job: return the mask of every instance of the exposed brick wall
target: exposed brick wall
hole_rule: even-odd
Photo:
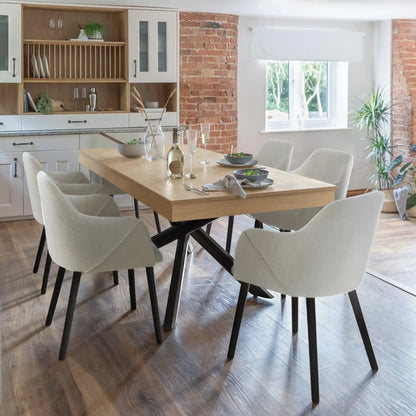
[[[397,149],[397,153],[406,155],[409,149],[409,145],[416,142],[416,116],[415,112],[416,106],[416,20],[393,20],[392,35],[392,101],[393,105],[392,114],[392,138],[395,144],[401,145]]]
[[[180,12],[179,45],[180,98],[179,106],[180,116],[180,123],[189,125],[199,130],[199,122],[211,122],[211,127],[209,149],[221,152],[229,151],[231,143],[236,149],[237,139],[237,50],[238,16],[221,14],[185,12]]]

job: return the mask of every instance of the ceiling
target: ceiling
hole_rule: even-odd
[[[201,0],[121,0],[117,2],[113,0],[93,0],[80,2],[76,0],[61,0],[59,3],[76,3],[115,6],[140,6],[177,8],[182,11],[191,11],[225,13],[244,15],[264,16],[290,18],[350,19],[359,20],[382,20],[396,18],[416,19],[416,0],[410,0]],[[34,3],[39,2],[34,0],[22,0],[26,3]],[[45,3],[58,3],[57,1],[44,0]]]

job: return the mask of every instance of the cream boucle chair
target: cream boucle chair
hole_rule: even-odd
[[[346,197],[349,182],[353,165],[353,156],[345,152],[329,149],[317,149],[296,169],[290,172],[337,185],[335,192],[335,200],[341,199]],[[262,228],[263,223],[276,227],[283,231],[298,230],[308,223],[323,207],[315,207],[313,208],[307,208],[291,210],[262,213],[257,213],[252,215],[255,219],[255,228]],[[292,311],[292,329],[293,333],[297,333],[298,329],[298,299],[292,297],[291,301]],[[283,299],[286,294],[282,294]]]
[[[82,273],[91,273],[112,270],[128,269],[131,308],[136,310],[136,300],[134,274],[134,268],[145,267],[147,275],[154,325],[158,344],[162,342],[162,337],[153,269],[154,264],[162,259],[161,253],[152,243],[147,228],[141,220],[133,217],[99,217],[87,215],[80,212],[68,201],[66,197],[44,172],[38,172],[38,183],[45,228],[50,254],[53,261],[63,269],[74,271],[60,351],[59,359],[63,360],[66,354],[80,280]],[[63,277],[58,274],[46,322],[47,326],[51,323],[62,283]]]
[[[58,185],[65,194],[74,195],[86,195],[98,193],[104,193],[103,187],[99,184],[89,183],[88,178],[81,172],[72,171],[70,172],[46,172]],[[40,199],[37,181],[37,173],[41,171],[45,172],[44,168],[38,160],[30,153],[24,151],[23,156],[23,162],[25,173],[33,215],[36,221],[43,226],[43,221]],[[118,210],[108,198],[92,198],[88,197],[83,203],[80,197],[73,199],[74,203],[77,203],[80,210],[84,210],[91,215],[107,215],[111,216],[118,215]],[[40,239],[33,269],[33,273],[37,273],[45,243],[45,231],[43,227]],[[46,293],[51,263],[49,252],[47,252],[42,284],[41,295]],[[114,274],[115,283],[117,283],[117,275]]]
[[[289,169],[294,148],[293,144],[282,140],[272,139],[264,143],[253,156],[253,159],[257,160],[259,164],[260,164],[277,169],[286,171]],[[228,222],[226,245],[226,251],[230,252],[231,247],[234,217],[230,215]]]
[[[315,297],[328,296],[348,293],[370,363],[372,369],[377,371],[377,364],[355,289],[363,282],[371,247],[384,195],[380,192],[373,192],[361,196],[335,201],[325,207],[304,227],[298,231],[290,233],[283,233],[258,229],[244,230],[237,243],[233,273],[234,278],[242,283],[227,358],[233,359],[246,298],[250,284],[266,288],[295,297],[306,297],[311,382],[312,402],[319,403],[319,386],[315,310]]]

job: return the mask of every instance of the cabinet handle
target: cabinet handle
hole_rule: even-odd
[[[15,163],[14,168],[14,176],[16,179],[17,175],[17,158],[14,158],[14,165]]]
[[[68,120],[68,123],[87,123],[87,120]]]
[[[137,75],[137,61],[138,60],[134,59],[134,76],[136,79]]]
[[[145,118],[145,121],[158,121],[161,119],[159,118]]]
[[[13,63],[13,72],[12,77],[16,77],[16,58],[14,58],[12,59]]]
[[[31,142],[23,142],[19,143],[13,142],[13,146],[21,146],[28,145],[32,145],[34,144],[32,140]]]

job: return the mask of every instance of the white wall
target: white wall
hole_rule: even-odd
[[[250,28],[263,26],[339,29],[364,32],[364,62],[349,64],[349,88],[348,101],[350,110],[357,104],[362,95],[371,92],[374,84],[374,23],[368,22],[326,21],[308,20],[274,19],[242,16],[239,21],[238,99],[238,151],[254,152],[264,141],[274,138],[290,141],[294,143],[294,152],[292,162],[292,168],[296,168],[313,150],[324,147],[346,151],[354,154],[354,165],[349,188],[354,189],[366,188],[368,184],[369,169],[365,149],[367,142],[362,139],[364,132],[347,129],[270,133],[261,133],[264,128],[265,102],[265,77],[264,62],[251,59]]]

